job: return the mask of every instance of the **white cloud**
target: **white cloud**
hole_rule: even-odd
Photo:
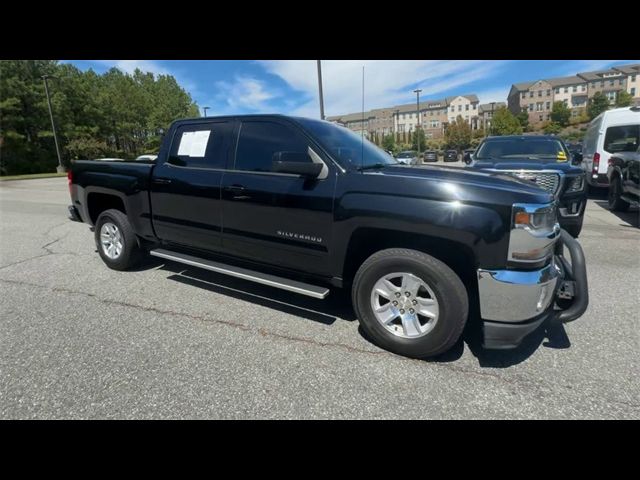
[[[249,76],[241,75],[237,75],[232,82],[224,81],[220,81],[216,82],[216,87],[218,91],[215,98],[218,104],[224,105],[225,110],[236,111],[239,109],[254,112],[265,112],[275,110],[270,105],[270,101],[280,96],[280,91],[273,89],[269,90],[265,82]]]
[[[502,87],[496,88],[475,92],[480,100],[480,103],[485,104],[493,102],[502,102],[507,103],[507,99],[510,89],[511,85]]]
[[[452,89],[458,89],[460,94],[473,93],[464,91],[464,87],[474,81],[491,77],[499,73],[506,62],[500,61],[418,61],[326,60],[322,62],[323,90],[325,101],[325,114],[330,115],[358,112],[362,107],[362,66],[365,66],[365,110],[412,102],[415,97],[411,90],[421,88],[423,97],[432,96],[439,96]],[[304,101],[289,112],[297,115],[318,116],[318,101],[317,69],[315,60],[288,60],[286,61],[262,61],[258,62],[270,73],[279,76],[291,87],[304,95]]]

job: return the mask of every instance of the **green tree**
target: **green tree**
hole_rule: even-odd
[[[491,124],[491,135],[510,135],[523,133],[523,128],[518,120],[506,107],[502,106],[495,110]]]
[[[385,135],[382,140],[382,148],[386,151],[390,151],[395,153],[396,144],[393,133],[389,135]]]
[[[455,121],[450,123],[445,132],[445,138],[447,146],[453,149],[461,150],[470,147],[472,136],[471,126],[459,115],[458,115]]]
[[[529,116],[526,110],[521,110],[516,117],[519,123],[522,128],[522,131],[528,131],[529,129]]]
[[[589,101],[587,107],[587,111],[590,121],[596,117],[601,113],[609,109],[609,99],[601,92],[596,92],[593,97]]]
[[[571,117],[571,111],[565,103],[561,101],[557,101],[553,103],[552,111],[550,115],[552,122],[553,122],[563,127],[568,125]]]
[[[418,127],[415,132],[413,136],[412,143],[412,150],[418,150],[418,147],[421,152],[425,152],[426,143],[426,139],[424,131],[421,127]]]
[[[615,106],[618,107],[622,107],[631,106],[633,102],[633,96],[629,93],[623,90],[620,90],[617,95],[616,98]]]
[[[543,130],[545,134],[557,134],[562,130],[562,126],[558,123],[553,121],[546,124],[543,128]],[[563,102],[558,102],[561,103]]]
[[[116,156],[131,158],[141,153],[155,152],[160,145],[161,131],[176,119],[199,116],[198,108],[186,91],[169,75],[155,75],[137,70],[132,76],[113,68],[100,76],[91,70],[83,72],[71,65],[45,60],[11,60],[0,62],[0,143],[2,147],[0,158],[0,175],[54,171],[57,160],[42,77],[45,73],[56,77],[49,80],[52,107],[64,164],[74,159]]]

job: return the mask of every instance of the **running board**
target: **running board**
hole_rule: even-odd
[[[324,299],[329,293],[329,289],[293,280],[216,262],[185,254],[162,249],[156,249],[148,252],[153,256],[204,269],[250,281],[320,299]]]

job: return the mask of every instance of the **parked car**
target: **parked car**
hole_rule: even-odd
[[[558,202],[559,224],[575,238],[581,233],[587,196],[584,172],[580,166],[572,165],[572,158],[565,145],[559,137],[548,135],[529,136],[525,135],[488,137],[479,146],[477,152],[472,155],[473,163],[469,168],[504,172],[534,183],[553,196]]]
[[[396,156],[396,160],[400,163],[407,165],[416,165],[418,162],[417,151],[403,151]]]
[[[640,206],[640,147],[634,152],[620,152],[612,155],[609,160],[609,166],[607,172],[607,176],[609,181],[608,204],[610,209],[614,211],[625,211],[631,206]]]
[[[582,167],[586,174],[587,183],[591,187],[609,187],[609,180],[607,175],[608,163],[611,155],[621,152],[635,152],[640,142],[640,107],[624,107],[610,110],[603,112],[590,122],[583,143],[583,156]]]
[[[582,143],[566,143],[566,146],[568,150],[572,155],[576,155],[577,154],[582,155]]]
[[[437,162],[438,158],[437,151],[433,150],[426,150],[423,157],[424,162]]]
[[[447,162],[454,162],[458,161],[458,152],[455,150],[446,150],[444,154],[444,161]]]
[[[457,343],[471,310],[479,313],[486,348],[513,348],[550,317],[563,323],[577,318],[587,309],[588,297],[585,261],[580,244],[558,227],[554,196],[533,185],[507,175],[451,169],[401,167],[385,152],[348,129],[325,121],[275,115],[249,115],[176,120],[166,134],[156,163],[124,162],[116,164],[76,161],[68,173],[71,199],[70,218],[93,226],[97,251],[105,264],[115,270],[130,270],[145,254],[320,299],[326,298],[332,288],[349,288],[354,309],[365,333],[381,347],[402,355],[420,358],[440,354]],[[565,246],[572,261],[563,256]]]

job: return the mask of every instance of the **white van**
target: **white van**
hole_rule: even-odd
[[[609,183],[607,176],[608,161],[613,153],[624,151],[636,151],[640,142],[640,107],[626,107],[609,110],[602,113],[591,121],[584,138],[582,152],[583,156],[582,167],[585,171],[588,185],[592,187],[608,187]]]

